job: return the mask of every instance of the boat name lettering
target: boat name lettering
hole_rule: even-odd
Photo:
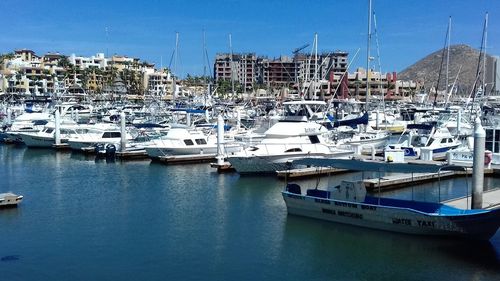
[[[324,209],[323,207],[322,212],[325,213],[335,215],[336,215],[336,211],[334,210],[328,209]]]
[[[358,219],[363,219],[363,215],[361,214],[355,213],[344,211],[339,211],[336,213],[340,216],[348,217]]]
[[[373,206],[363,205],[361,205],[361,209],[366,210],[371,210],[376,211],[377,207]]]
[[[359,205],[345,202],[340,202],[336,201],[333,203],[337,206],[347,207],[352,208],[358,208],[358,206]]]
[[[392,221],[393,224],[398,224],[409,225],[413,224],[411,222],[411,219],[397,218],[393,218]]]
[[[434,228],[435,226],[433,221],[429,221],[417,220],[418,226],[425,227],[429,227]]]
[[[330,204],[330,201],[325,199],[315,199],[315,202],[320,203],[326,204]]]

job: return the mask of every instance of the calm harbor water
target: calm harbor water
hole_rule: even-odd
[[[288,215],[280,193],[284,183],[272,177],[241,177],[235,173],[219,175],[206,164],[167,166],[147,161],[123,162],[109,162],[78,154],[0,145],[0,192],[12,191],[24,195],[25,199],[18,208],[0,210],[0,280],[500,280],[500,231],[488,242],[482,243],[412,236],[365,229]],[[443,199],[462,195],[466,189],[464,179],[442,180],[440,193],[435,183],[385,194],[394,197],[412,197],[421,200],[436,200],[438,193]],[[303,188],[326,184],[327,178],[315,180],[299,181]],[[344,174],[330,180],[361,178],[361,174]],[[500,187],[499,179],[484,179],[487,185]]]

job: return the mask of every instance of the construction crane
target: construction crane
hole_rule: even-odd
[[[301,51],[309,46],[310,46],[310,44],[306,44],[293,50],[292,53],[295,55]]]

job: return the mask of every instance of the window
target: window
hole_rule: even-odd
[[[193,141],[189,139],[185,139],[184,142],[186,145],[191,146],[189,145],[194,145]]]
[[[320,143],[320,141],[317,135],[311,135],[313,136],[309,136],[309,138],[312,144]]]
[[[444,137],[441,141],[441,143],[447,143],[447,139],[444,139]]]
[[[208,143],[204,140],[206,139],[195,139],[195,142],[199,145],[203,145]]]
[[[55,130],[52,128],[47,128],[46,131],[47,134],[49,134],[53,132]]]
[[[102,138],[119,138],[121,137],[121,133],[119,132],[104,132],[102,136]]]
[[[289,149],[285,151],[285,153],[294,152],[301,152],[303,151],[299,148],[291,148],[293,149]]]

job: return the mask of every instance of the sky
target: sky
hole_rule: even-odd
[[[318,52],[340,50],[349,52],[349,60],[353,62],[350,68],[366,67],[366,60],[368,25],[368,0],[281,0],[252,0],[248,1],[222,0],[201,1],[181,0],[150,1],[146,0],[88,0],[84,1],[62,0],[0,0],[1,25],[0,34],[0,54],[23,48],[34,50],[39,56],[51,52],[89,56],[99,53],[125,55],[153,63],[157,66],[174,68],[172,57],[175,49],[176,33],[179,37],[176,74],[180,76],[205,74],[208,68],[204,55],[206,48],[211,70],[216,53],[230,52],[229,37],[231,33],[233,53],[249,52],[268,57],[291,56],[293,50],[306,44],[311,44],[303,52],[312,52],[314,34],[318,33]],[[493,55],[500,55],[500,0],[372,0],[372,7],[376,16],[376,30],[372,21],[372,34],[371,55],[377,58],[377,38],[382,71],[400,71],[422,58],[444,46],[449,16],[452,17],[451,44],[467,44],[476,48],[480,47],[485,15],[489,13],[487,40],[487,52]]]

